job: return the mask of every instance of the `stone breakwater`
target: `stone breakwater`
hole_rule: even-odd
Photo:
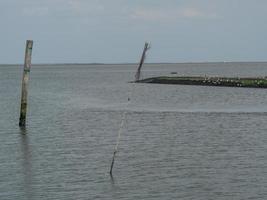
[[[188,85],[194,85],[211,86],[238,87],[259,88],[267,88],[267,77],[259,77],[255,78],[251,77],[242,78],[234,77],[223,77],[193,76],[162,76],[158,77],[153,77],[137,81],[135,82],[140,83],[146,83],[163,84],[167,84]]]

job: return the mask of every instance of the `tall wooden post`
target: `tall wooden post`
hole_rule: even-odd
[[[144,48],[141,58],[138,69],[137,70],[135,77],[135,81],[139,81],[140,77],[141,69],[143,64],[146,57],[146,52],[150,47],[149,48],[149,44],[150,43],[146,42]]]
[[[29,76],[31,65],[31,57],[32,53],[33,41],[31,40],[27,40],[26,45],[25,55],[24,68],[22,82],[21,102],[21,108],[20,113],[19,126],[21,127],[25,127],[26,123],[27,102],[28,90],[28,86]]]

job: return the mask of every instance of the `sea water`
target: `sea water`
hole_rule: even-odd
[[[133,64],[93,65],[66,65],[33,65],[30,73],[27,120],[27,129],[20,129],[18,125],[20,102],[22,70],[22,65],[0,65],[0,200],[50,199],[60,200],[75,199],[195,199],[201,200],[212,199],[267,199],[267,89],[151,84],[132,84],[137,66]],[[144,64],[142,78],[170,74],[175,71],[179,75],[195,75],[244,77],[253,76],[267,76],[267,63],[189,63],[185,64]],[[123,112],[127,113],[113,172],[113,178],[109,174],[109,169]]]

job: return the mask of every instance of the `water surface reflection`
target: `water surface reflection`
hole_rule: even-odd
[[[30,144],[30,139],[27,133],[27,131],[26,127],[20,127],[20,140],[22,156],[22,170],[25,194],[25,195],[29,200],[33,199],[33,185],[32,164],[32,154]]]

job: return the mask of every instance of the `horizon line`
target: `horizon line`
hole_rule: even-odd
[[[108,63],[104,62],[103,63],[101,62],[83,63],[84,62],[79,63],[73,62],[74,63],[68,62],[67,63],[61,62],[56,62],[54,63],[31,63],[31,65],[135,65],[140,63],[138,62],[134,62],[136,63],[131,62],[111,63],[113,62]],[[150,62],[144,63],[144,65],[149,64],[195,64],[214,63],[267,63],[267,59],[266,61],[204,61],[180,62]],[[0,63],[0,65],[24,65],[24,63]]]

